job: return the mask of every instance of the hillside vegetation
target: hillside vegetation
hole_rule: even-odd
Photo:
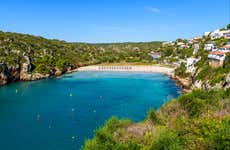
[[[130,120],[120,120],[113,116],[104,126],[95,131],[95,138],[86,141],[85,146],[81,149],[90,150],[162,150],[182,150],[186,149],[191,150],[206,149],[229,150],[230,148],[230,89],[227,90],[212,90],[208,91],[202,90],[196,90],[188,94],[184,94],[177,99],[167,103],[156,112],[151,109],[150,110],[145,121],[138,123],[131,122]]]
[[[227,39],[223,37],[212,39],[209,35],[190,40],[180,39],[164,44],[154,51],[161,53],[161,57],[158,62],[160,63],[174,65],[176,66],[175,73],[175,77],[179,82],[186,81],[187,86],[190,90],[190,92],[186,94],[182,94],[179,98],[172,100],[165,104],[158,110],[156,112],[152,109],[150,109],[145,120],[142,122],[135,123],[130,120],[121,120],[115,117],[110,118],[105,125],[95,131],[95,135],[93,139],[88,139],[82,149],[87,150],[171,150],[230,150],[230,90],[229,85],[230,85],[228,77],[230,73],[230,56],[228,52],[226,55],[226,59],[223,65],[217,67],[213,67],[209,64],[208,55],[211,50],[205,50],[205,44],[212,43],[217,47],[215,51],[227,44]],[[188,60],[191,59],[196,60],[197,61],[190,66],[188,66]],[[189,67],[194,68],[189,71]],[[230,30],[230,25],[227,26]],[[197,49],[195,47],[199,45]]]
[[[161,46],[161,42],[137,43],[104,44],[71,43],[63,41],[55,40],[49,40],[42,37],[35,36],[15,33],[4,32],[0,32],[0,84],[5,84],[13,81],[22,80],[34,80],[46,77],[54,76],[59,75],[66,72],[76,68],[80,66],[103,63],[136,62],[140,62],[147,63],[152,62],[152,59],[148,52]]]

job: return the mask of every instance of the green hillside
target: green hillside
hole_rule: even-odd
[[[51,40],[36,36],[14,33],[4,32],[0,32],[0,84],[4,84],[15,81],[22,80],[32,80],[59,75],[72,70],[80,66],[88,65],[93,64],[105,63],[136,62],[151,63],[152,59],[148,52],[156,49],[161,46],[161,42],[137,43],[102,44],[73,43],[57,40]]]
[[[83,149],[88,150],[161,150],[182,150],[186,149],[191,150],[206,149],[229,150],[230,148],[230,89],[226,90],[212,90],[208,91],[202,90],[196,90],[188,94],[184,94],[177,99],[167,103],[156,112],[151,109],[148,113],[145,121],[139,123],[135,123],[129,120],[120,120],[114,116],[102,127],[95,131],[95,135],[93,139],[87,140]]]

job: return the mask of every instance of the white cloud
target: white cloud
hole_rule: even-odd
[[[155,7],[147,6],[149,7],[145,7],[145,10],[151,12],[156,13],[160,12],[160,9]]]

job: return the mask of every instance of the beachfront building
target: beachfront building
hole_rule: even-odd
[[[208,56],[209,64],[210,66],[215,68],[223,66],[225,62],[226,58],[226,53],[228,52],[222,51],[210,51]]]

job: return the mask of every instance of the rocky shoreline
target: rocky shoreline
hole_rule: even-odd
[[[182,91],[182,92],[187,93],[192,91],[192,83],[190,79],[186,78],[181,78],[177,76],[174,75],[169,77],[171,77],[171,79],[175,80],[177,85],[180,87],[181,87]]]
[[[78,66],[80,67],[69,67],[63,71],[59,70],[58,68],[54,68],[51,72],[50,74],[43,74],[35,72],[33,73],[29,72],[30,65],[29,67],[28,64],[24,63],[20,66],[14,67],[8,67],[4,64],[0,64],[0,86],[2,86],[11,83],[21,81],[32,81],[44,79],[49,78],[54,78],[62,75],[67,73],[71,73],[79,71],[99,71],[99,70],[100,65]],[[188,79],[184,79],[176,76],[174,74],[174,68],[167,67],[161,66],[138,65],[138,66],[133,65],[129,65],[132,66],[132,69],[127,70],[119,68],[118,69],[114,69],[111,71],[118,71],[122,72],[126,71],[133,72],[151,72],[162,73],[168,76],[172,79],[176,81],[177,85],[181,87],[183,91],[183,92],[187,92],[191,91],[191,83]],[[109,69],[103,69],[105,70],[100,70],[101,71],[109,71]]]
[[[36,72],[30,72],[30,67],[28,64],[24,63],[21,65],[17,65],[13,67],[14,66],[8,66],[5,64],[0,64],[0,86],[2,86],[11,83],[19,81],[31,81],[44,79],[49,78],[51,78],[63,75],[63,74],[68,73],[74,72],[76,71],[76,67],[69,67],[65,69],[62,72],[61,70],[57,68],[53,68],[50,72],[49,74],[43,74]]]
[[[84,65],[76,67],[69,67],[65,69],[62,71],[57,68],[53,68],[50,72],[50,74],[43,74],[35,72],[30,72],[30,66],[26,63],[21,64],[23,65],[18,65],[15,67],[9,67],[5,64],[0,64],[0,86],[19,81],[31,81],[44,79],[49,78],[54,78],[62,75],[67,73],[71,73],[79,71],[108,71],[129,72],[149,72],[162,73],[170,77],[171,79],[176,81],[176,83],[182,90],[185,93],[191,92],[194,89],[198,89],[203,88],[203,82],[198,82],[192,83],[192,80],[189,78],[182,78],[178,76],[175,75],[175,68],[167,67],[168,66],[148,65],[136,65],[122,66],[117,66],[109,65],[111,66],[99,65],[92,65],[86,66]]]
[[[8,67],[8,66],[4,64],[0,64],[0,85],[4,85],[10,83],[20,81],[31,81],[43,79],[47,78],[51,78],[55,77],[60,76],[66,73],[70,73],[80,71],[99,71],[99,67],[101,67],[100,65],[78,66],[80,67],[69,67],[62,71],[57,68],[52,69],[49,74],[43,74],[35,72],[30,72],[30,68],[31,66],[27,64],[29,63],[24,63],[21,65],[17,65],[17,67]],[[159,66],[141,65],[135,66],[137,65],[130,65],[125,67],[131,67],[131,69],[125,69],[124,70],[125,66],[123,66],[123,69],[118,67],[112,70],[106,69],[100,71],[120,71],[139,72],[151,72],[162,73],[167,75],[171,78],[174,74],[174,68]]]

